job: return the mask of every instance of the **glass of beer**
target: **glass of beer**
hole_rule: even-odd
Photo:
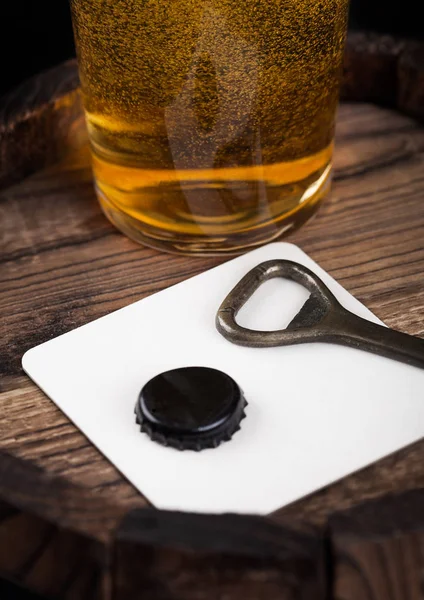
[[[311,215],[330,188],[334,128],[347,22],[348,0],[71,0],[82,91],[92,152],[96,191],[105,214],[120,230],[141,243],[164,250],[192,254],[237,253],[276,239],[301,224]]]

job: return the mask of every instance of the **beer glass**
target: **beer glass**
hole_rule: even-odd
[[[92,152],[96,191],[104,212],[119,229],[137,241],[167,251],[204,254],[236,253],[278,238],[308,219],[330,187],[334,129],[348,11],[348,0],[71,0],[82,91]]]

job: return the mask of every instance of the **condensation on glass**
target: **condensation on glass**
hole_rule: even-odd
[[[115,225],[135,240],[165,250],[199,254],[238,252],[277,238],[308,218],[329,189],[335,118],[347,20],[348,0],[71,0],[80,74],[92,151],[97,193],[104,211]]]

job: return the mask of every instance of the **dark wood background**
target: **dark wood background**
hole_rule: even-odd
[[[19,359],[27,349],[217,264],[223,259],[169,256],[138,246],[120,234],[103,217],[93,191],[89,154],[74,66],[72,62],[32,82],[6,99],[0,111],[0,221],[2,226],[0,242],[0,370],[0,572],[9,579],[51,597],[91,599],[207,600],[226,597],[236,600],[336,599],[343,600],[423,598],[424,546],[424,440],[267,517],[203,516],[155,511],[22,372]],[[311,223],[289,237],[389,325],[415,335],[424,335],[424,201],[424,127],[409,115],[363,102],[341,106],[338,121],[334,187],[330,196]],[[351,39],[346,57],[344,98],[380,101],[423,120],[421,47],[398,41],[358,35]]]

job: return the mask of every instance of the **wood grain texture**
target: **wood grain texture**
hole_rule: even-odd
[[[116,539],[112,574],[114,598],[118,600],[130,600],[141,597],[147,600],[200,600],[216,598],[227,598],[245,600],[323,600],[327,597],[324,541],[320,534],[312,530],[301,531],[274,523],[270,520],[254,517],[242,517],[235,515],[197,515],[150,510],[136,510],[127,515],[117,533]]]
[[[333,562],[332,568],[333,576],[332,596],[338,600],[387,600],[421,600],[424,596],[424,488],[399,496],[393,496],[358,506],[346,513],[332,516],[329,523]]]
[[[69,600],[102,599],[107,597],[110,590],[109,564],[111,559],[111,541],[115,530],[126,509],[105,501],[87,488],[73,485],[62,478],[57,478],[25,462],[0,451],[0,573],[23,586],[48,596],[59,597]]]

